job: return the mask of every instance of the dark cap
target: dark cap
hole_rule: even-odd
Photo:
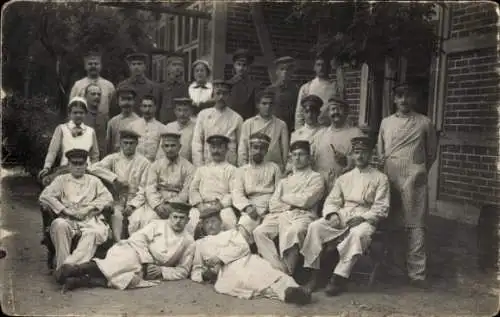
[[[233,60],[233,64],[236,60],[243,59],[245,59],[247,63],[248,64],[252,64],[254,60],[254,56],[249,53],[249,50],[245,49],[238,49],[233,55],[232,62]]]
[[[217,79],[212,82],[214,88],[226,88],[230,90],[232,88],[232,84],[227,81],[221,79]]]
[[[323,103],[323,100],[319,97],[317,95],[311,94],[306,96],[301,99],[301,105],[304,109],[305,107],[312,108],[318,110],[322,107]]]
[[[102,57],[102,52],[98,49],[91,49],[84,53],[83,57],[86,59],[92,57]]]
[[[119,134],[121,139],[128,138],[136,139],[140,138],[140,134],[135,131],[134,130],[127,127],[126,127],[119,129]]]
[[[349,106],[348,102],[343,99],[336,96],[333,96],[328,99],[328,104],[338,104],[343,106],[343,107],[348,109],[349,107]]]
[[[193,105],[193,103],[191,99],[187,97],[184,97],[180,98],[174,98],[173,100],[174,106],[186,105],[191,106]]]
[[[256,142],[260,142],[268,144],[270,144],[271,140],[271,138],[267,135],[261,132],[257,132],[250,135],[249,140],[250,143]]]
[[[184,58],[184,54],[175,52],[174,52],[170,54],[169,54],[166,59],[167,63],[174,60],[180,60],[184,63],[185,62]]]
[[[293,142],[290,147],[290,152],[292,152],[295,150],[299,149],[303,149],[310,153],[310,145],[309,141],[303,140],[300,140]]]
[[[275,65],[277,66],[281,64],[293,64],[295,63],[295,59],[292,57],[288,56],[284,56],[284,57],[277,58],[274,62]]]
[[[231,141],[230,140],[227,136],[223,135],[221,135],[215,134],[217,135],[212,135],[207,138],[206,142],[210,144],[219,144],[224,143],[222,144],[227,144]]]
[[[371,137],[361,136],[359,137],[355,137],[351,139],[351,143],[353,151],[354,150],[358,149],[365,150],[371,150],[373,147],[373,143]]]
[[[219,216],[221,211],[217,205],[209,203],[205,203],[207,204],[203,204],[199,211],[200,215],[199,218],[202,220],[208,218],[212,216]]]
[[[126,61],[130,62],[131,61],[141,61],[146,62],[148,58],[148,55],[144,53],[131,53],[126,56]]]
[[[170,213],[175,212],[182,213],[186,215],[189,215],[189,213],[192,207],[189,205],[184,203],[178,202],[169,202],[167,205],[167,209],[168,209]]]
[[[180,139],[181,135],[181,134],[173,129],[166,127],[165,127],[161,130],[160,135],[163,138],[172,138],[178,140]]]
[[[409,93],[414,92],[413,90],[413,86],[408,83],[409,82],[406,82],[395,85],[393,88],[393,92],[396,94]]]
[[[119,86],[116,91],[117,95],[120,95],[122,93],[129,93],[133,94],[134,98],[136,95],[136,91],[134,87],[130,85],[126,84]]]
[[[71,149],[65,153],[66,158],[70,161],[75,160],[87,160],[88,156],[88,151],[87,151],[83,149]]]

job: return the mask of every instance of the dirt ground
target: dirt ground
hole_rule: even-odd
[[[413,289],[401,283],[377,281],[372,288],[368,288],[365,280],[355,275],[347,293],[335,298],[328,298],[321,292],[313,294],[313,304],[304,307],[300,307],[266,299],[252,300],[243,300],[216,293],[210,286],[197,284],[190,281],[166,282],[157,287],[123,291],[111,289],[81,289],[64,294],[60,293],[59,288],[48,274],[45,261],[46,251],[40,244],[41,232],[41,219],[37,204],[38,188],[29,176],[4,176],[2,180],[0,231],[0,247],[7,249],[7,257],[0,260],[3,312],[10,315],[121,315],[125,316],[180,315],[265,315],[312,316],[316,315],[369,316],[492,316],[499,306],[497,284],[491,277],[477,271],[475,261],[475,232],[472,228],[438,218],[432,218],[429,233],[433,240],[429,244],[431,289],[426,291]]]

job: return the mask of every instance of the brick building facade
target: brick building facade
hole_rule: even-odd
[[[477,208],[485,204],[499,204],[500,190],[499,136],[498,109],[499,104],[498,81],[499,71],[497,38],[498,32],[498,14],[495,4],[486,2],[448,3],[437,4],[436,31],[442,39],[440,43],[441,52],[428,67],[422,67],[418,61],[408,61],[405,73],[406,78],[419,77],[424,80],[422,105],[419,110],[431,118],[439,133],[439,149],[438,158],[431,170],[429,177],[431,210],[436,213],[457,218],[467,218],[472,214],[476,215]],[[203,58],[213,65],[214,77],[228,77],[232,75],[231,57],[236,48],[248,48],[256,55],[255,61],[250,70],[250,74],[263,88],[271,83],[273,78],[272,59],[284,55],[291,55],[299,61],[294,80],[300,85],[313,77],[311,48],[317,36],[299,24],[290,24],[285,21],[291,10],[291,3],[278,3],[261,5],[215,1],[193,1],[184,8],[204,11],[210,14],[211,19],[199,19],[196,23],[194,18],[166,14],[161,18],[160,27],[164,27],[163,32],[157,32],[156,37],[162,48],[186,53],[188,65],[197,58]],[[366,124],[371,105],[361,97],[361,88],[368,84],[366,78],[362,80],[361,70],[344,68],[344,81],[346,97],[351,109],[350,121],[356,124]],[[161,81],[165,66],[160,57],[152,63],[155,80]],[[190,76],[189,66],[185,73]],[[388,95],[385,99],[390,101],[392,97]]]

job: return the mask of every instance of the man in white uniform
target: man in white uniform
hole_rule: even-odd
[[[355,165],[354,169],[339,177],[336,181],[333,189],[326,199],[323,209],[323,217],[310,224],[301,252],[304,256],[304,267],[313,269],[313,275],[311,280],[308,284],[308,289],[315,290],[317,283],[325,276],[320,276],[319,272],[322,251],[325,244],[338,243],[336,248],[338,261],[335,267],[333,276],[326,290],[327,294],[332,296],[337,295],[346,290],[347,283],[351,270],[359,256],[367,249],[371,241],[371,236],[375,231],[380,220],[387,217],[389,205],[389,185],[387,176],[369,165],[373,147],[369,137],[358,137],[352,139],[353,156]]]
[[[154,219],[158,219],[167,215],[169,210],[168,205],[173,202],[187,203],[188,200],[189,188],[194,172],[194,168],[191,163],[179,155],[180,147],[180,134],[166,130],[161,133],[162,143],[162,149],[164,153],[164,158],[159,159],[151,164],[143,190],[138,194],[144,194],[146,203],[142,205],[139,209],[135,210],[129,218],[129,230],[132,233],[145,226]]]
[[[208,137],[212,135],[223,135],[229,138],[230,141],[228,145],[227,160],[230,164],[237,165],[238,144],[243,120],[240,115],[230,108],[228,102],[232,85],[222,80],[216,80],[213,82],[214,90],[214,96],[215,104],[214,106],[203,110],[198,114],[193,134],[192,152],[193,160],[193,164],[198,167],[203,165],[211,161],[208,147],[206,142]]]
[[[76,264],[86,262],[92,258],[98,246],[106,241],[110,233],[109,226],[103,221],[102,210],[113,203],[113,197],[100,180],[95,176],[86,174],[88,152],[81,149],[73,149],[65,153],[69,163],[70,173],[58,176],[40,194],[39,200],[42,205],[55,213],[58,217],[50,224],[50,236],[55,247],[56,265],[55,277],[57,282],[61,283],[61,266],[66,263]],[[76,249],[70,254],[71,241],[75,235],[81,235]]]
[[[240,167],[236,170],[232,195],[233,205],[243,213],[242,217],[246,215],[258,224],[260,224],[261,220],[269,211],[269,201],[273,193],[274,193],[281,178],[281,172],[279,166],[272,162],[265,162],[264,158],[267,152],[271,139],[268,135],[261,133],[255,133],[249,136],[249,150],[250,162]]]
[[[308,225],[317,218],[316,212],[317,204],[323,197],[325,188],[323,179],[319,173],[313,171],[310,166],[310,147],[308,141],[297,141],[290,146],[292,156],[293,170],[291,175],[281,180],[269,202],[269,209],[270,213],[265,216],[262,223],[254,231],[254,238],[260,255],[265,259],[270,262],[273,267],[289,274],[293,275],[299,256],[299,252],[306,234]],[[279,254],[273,241],[277,236],[279,241]]]
[[[161,133],[165,130],[165,126],[154,117],[156,113],[156,99],[151,95],[147,95],[143,97],[140,107],[142,117],[130,123],[128,127],[141,135],[137,149],[137,152],[145,156],[150,162],[154,161],[160,146]]]
[[[190,219],[187,230],[193,233],[198,223],[200,211],[208,206],[216,206],[221,212],[222,219],[225,229],[235,228],[237,218],[232,207],[232,184],[236,168],[225,159],[228,148],[229,138],[223,135],[213,135],[207,138],[212,161],[198,168],[195,173],[190,186],[189,195],[189,202],[194,208],[191,210]]]
[[[117,185],[118,191],[118,198],[114,203],[114,211],[111,224],[115,241],[119,241],[122,237],[126,237],[129,235],[121,236],[128,231],[128,217],[137,209],[145,203],[144,194],[138,194],[139,190],[145,186],[147,174],[150,163],[147,159],[136,151],[139,136],[136,132],[123,128],[120,132],[120,138],[121,152],[111,154],[88,168],[95,175]],[[123,231],[125,223],[127,231]]]
[[[195,242],[195,252],[191,277],[193,281],[201,283],[212,283],[217,292],[245,299],[250,299],[262,297],[280,300],[289,303],[295,303],[301,305],[309,303],[311,299],[310,292],[298,285],[293,278],[280,271],[273,268],[268,262],[257,255],[251,254],[249,245],[253,242],[252,233],[255,227],[256,223],[247,218],[239,223],[237,227],[227,231],[221,232],[222,223],[218,209],[213,208],[204,210],[200,217],[202,221],[203,229],[207,236]]]
[[[121,290],[140,287],[147,287],[158,285],[161,280],[166,281],[180,280],[188,277],[191,269],[194,251],[194,239],[185,232],[185,226],[188,221],[188,215],[190,206],[178,203],[169,204],[170,211],[167,218],[154,221],[132,235],[129,239],[120,241],[111,248],[104,259],[97,259],[78,265],[63,265],[62,279],[64,283],[64,290],[69,290],[81,287],[109,286]]]

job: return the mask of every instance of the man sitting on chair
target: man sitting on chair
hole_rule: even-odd
[[[109,226],[103,221],[102,210],[113,203],[113,197],[100,180],[95,176],[84,174],[87,166],[88,151],[80,149],[72,149],[65,154],[69,162],[70,174],[61,175],[55,178],[52,183],[43,190],[39,198],[40,203],[55,213],[58,217],[50,224],[50,236],[54,244],[56,256],[56,281],[60,282],[61,274],[60,267],[65,263],[77,264],[88,261],[93,257],[97,247],[108,239],[110,232]],[[72,239],[77,235],[81,235],[76,249],[70,254]]]
[[[61,274],[64,285],[63,290],[69,290],[79,287],[104,287],[108,286],[123,290],[128,288],[147,287],[159,284],[160,280],[171,281],[187,278],[191,269],[194,251],[194,240],[185,230],[185,226],[188,221],[189,205],[178,203],[170,203],[168,217],[163,216],[161,220],[154,220],[145,227],[133,234],[129,239],[118,242],[110,249],[104,259],[97,259],[77,265],[63,265]]]
[[[128,232],[128,226],[124,229],[124,219],[126,219],[125,223],[128,223],[128,217],[137,209],[142,206],[145,202],[144,194],[138,192],[144,189],[148,169],[150,165],[149,160],[142,155],[136,152],[136,149],[140,135],[133,130],[122,128],[120,131],[120,152],[110,154],[100,161],[90,166],[89,170],[92,174],[112,183],[117,187],[118,197],[114,204],[114,212],[111,218],[111,224],[115,241],[119,241],[122,237],[123,231]],[[128,234],[123,237],[128,237]]]
[[[356,137],[351,140],[352,145],[355,168],[337,179],[332,190],[325,201],[323,209],[323,217],[310,224],[301,252],[304,257],[304,267],[313,269],[312,277],[307,286],[311,291],[315,289],[320,279],[324,278],[319,272],[321,254],[325,244],[338,243],[336,247],[338,262],[326,290],[327,295],[334,296],[346,291],[347,282],[352,268],[359,256],[367,249],[371,242],[371,236],[375,232],[377,223],[382,219],[387,217],[389,205],[389,185],[387,176],[369,165],[372,151],[372,143],[368,137]]]
[[[301,248],[309,224],[317,218],[316,211],[318,202],[323,198],[325,186],[324,181],[320,174],[312,170],[310,164],[310,146],[308,141],[296,141],[291,145],[290,150],[292,154],[293,170],[292,174],[281,180],[269,202],[269,214],[265,215],[261,224],[253,232],[259,254],[265,259],[276,269],[292,275],[298,262]],[[276,248],[274,239],[278,237],[279,243],[279,254]]]

